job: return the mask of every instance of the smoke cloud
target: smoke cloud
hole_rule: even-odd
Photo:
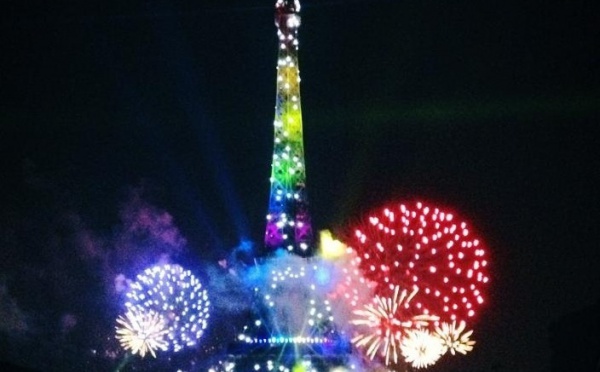
[[[0,286],[0,333],[24,333],[29,329],[26,316],[19,307],[15,299],[11,297],[5,284],[3,282]]]

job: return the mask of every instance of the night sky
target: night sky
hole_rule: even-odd
[[[472,355],[449,363],[448,371],[548,371],[555,357],[550,329],[562,319],[571,323],[559,338],[577,336],[575,343],[582,354],[600,358],[600,344],[584,344],[585,335],[598,329],[600,290],[600,196],[598,142],[600,111],[600,29],[592,1],[486,1],[302,0],[300,39],[300,62],[308,195],[315,229],[342,230],[369,210],[392,202],[421,200],[447,208],[469,221],[488,246],[492,262],[489,300],[475,329],[476,348]],[[8,1],[0,5],[0,313],[0,360],[36,368],[50,352],[49,342],[72,351],[89,348],[77,327],[84,327],[86,315],[108,316],[97,305],[108,301],[103,289],[122,265],[143,265],[132,258],[141,243],[126,238],[134,215],[143,209],[158,218],[160,226],[177,236],[160,246],[200,271],[227,256],[244,239],[260,244],[268,202],[277,48],[272,1],[182,1],[76,2]],[[34,337],[41,346],[29,355],[19,348]]]

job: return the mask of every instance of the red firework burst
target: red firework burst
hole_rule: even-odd
[[[382,213],[373,214],[353,232],[350,245],[359,258],[354,260],[366,278],[377,283],[376,295],[397,285],[403,288],[418,287],[418,292],[409,305],[415,313],[439,316],[440,320],[448,322],[473,319],[480,304],[484,304],[484,291],[489,280],[487,271],[488,265],[487,253],[482,243],[472,232],[466,222],[461,221],[454,215],[418,202],[410,206],[402,204],[383,209]]]

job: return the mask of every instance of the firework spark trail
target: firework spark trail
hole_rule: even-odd
[[[143,358],[148,352],[154,357],[156,357],[155,351],[159,349],[165,351],[168,347],[168,343],[163,339],[168,332],[166,328],[164,318],[159,314],[153,311],[143,311],[136,309],[130,309],[125,315],[125,317],[120,316],[117,320],[116,337],[125,350],[131,350],[132,354],[138,354]]]
[[[439,358],[443,355],[443,347],[441,339],[430,334],[427,330],[419,329],[409,330],[403,339],[400,347],[406,362],[410,364],[415,368],[423,368],[428,367],[436,363]]]
[[[386,297],[376,296],[374,300],[374,305],[370,304],[365,305],[363,309],[358,309],[353,312],[359,317],[354,319],[350,322],[357,326],[364,326],[371,333],[360,333],[351,340],[358,347],[366,347],[366,354],[372,361],[379,349],[384,357],[386,365],[390,365],[390,357],[396,364],[398,361],[398,349],[404,335],[408,329],[426,326],[431,322],[439,319],[438,317],[424,314],[415,316],[401,313],[400,308],[408,309],[410,301],[418,293],[418,288],[415,287],[409,296],[405,288],[401,293],[399,287],[395,285],[392,297]]]
[[[466,327],[466,323],[462,320],[456,328],[456,322],[448,323],[442,323],[441,326],[435,326],[435,335],[442,340],[443,348],[443,353],[450,351],[453,356],[457,352],[463,354],[463,355],[473,350],[473,346],[476,342],[469,339],[473,332],[472,330],[463,333]]]

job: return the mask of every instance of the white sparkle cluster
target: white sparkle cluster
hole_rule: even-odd
[[[165,338],[168,348],[176,352],[187,346],[194,346],[205,330],[209,316],[209,309],[210,303],[206,290],[202,286],[200,282],[189,270],[184,270],[180,265],[159,265],[146,269],[143,273],[138,275],[135,282],[131,284],[130,290],[126,294],[127,301],[124,303],[127,310],[143,314],[150,312],[159,314],[164,321],[166,332]]]
[[[133,354],[137,354],[144,358],[147,352],[156,358],[156,350],[167,350],[168,344],[164,339],[167,332],[164,319],[161,315],[153,311],[142,311],[135,309],[130,309],[124,316],[120,316],[117,320],[116,335],[117,339],[125,350],[129,350]]]
[[[287,260],[289,264],[264,269],[269,271],[265,282],[253,289],[268,309],[268,317],[267,321],[255,320],[254,328],[265,326],[273,327],[272,337],[266,338],[257,338],[252,335],[253,328],[246,329],[251,332],[239,334],[239,340],[249,343],[266,343],[275,344],[288,343],[297,344],[324,343],[328,342],[325,333],[333,327],[334,319],[331,302],[325,295],[323,288],[329,286],[327,268],[316,263],[312,263],[299,257],[291,256],[279,260]]]
[[[322,372],[315,368],[310,360],[299,361],[292,365],[287,365],[281,361],[268,359],[267,361],[260,363],[256,363],[250,367],[251,371],[262,372],[260,371],[277,372],[290,372],[294,371],[311,372]],[[208,372],[234,372],[236,366],[235,362],[222,362],[217,366],[213,367],[208,370]],[[339,370],[341,369],[334,369],[331,371],[347,371],[347,369]]]

